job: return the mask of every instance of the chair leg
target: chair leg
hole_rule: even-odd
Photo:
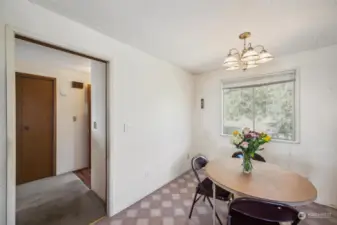
[[[228,206],[229,207],[231,203],[234,199],[234,194],[231,193],[229,197],[228,204],[227,202]]]
[[[194,206],[198,199],[197,198],[197,191],[196,191],[193,201],[190,212],[189,216],[189,220],[191,218]]]
[[[231,217],[230,214],[227,218],[227,225],[231,225]]]
[[[203,201],[204,202],[205,202],[206,196],[204,196]]]
[[[219,216],[218,215],[216,211],[215,213],[217,218],[220,224],[221,225],[223,225],[221,221]],[[212,209],[213,209],[213,205],[209,198],[210,197],[206,197]]]

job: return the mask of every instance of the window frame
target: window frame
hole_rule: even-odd
[[[221,98],[220,96],[221,104],[221,125],[220,136],[226,137],[230,137],[233,135],[231,134],[226,134],[223,132],[224,122],[224,96],[223,91],[224,87],[224,83],[229,82],[238,82],[242,81],[243,82],[249,79],[255,78],[256,79],[267,78],[265,77],[281,76],[290,73],[290,72],[294,74],[295,79],[294,86],[294,108],[293,106],[294,114],[293,112],[294,118],[294,124],[295,132],[294,130],[295,138],[294,140],[271,139],[273,140],[271,142],[279,143],[300,144],[300,75],[298,67],[297,69],[293,69],[285,70],[277,72],[261,74],[256,75],[252,74],[247,75],[236,78],[231,78],[221,79],[220,82],[220,92]]]

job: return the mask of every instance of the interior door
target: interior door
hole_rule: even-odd
[[[16,115],[17,151],[17,157],[16,168],[17,184],[20,184],[36,180],[54,175],[55,171],[55,154],[55,84],[55,80],[56,79],[26,74],[18,73],[16,75]]]
[[[91,86],[92,85],[88,84],[87,89],[87,94],[88,116],[88,151],[89,155],[88,159],[89,163],[88,164],[90,169],[91,167]]]

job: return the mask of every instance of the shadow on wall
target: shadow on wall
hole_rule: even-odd
[[[201,154],[205,156],[210,160],[221,157],[230,158],[232,154],[236,151],[235,147],[230,144],[230,138],[225,136],[215,136],[211,134],[206,131],[203,131],[201,135],[197,135],[195,140],[197,140],[197,141],[194,147],[195,148],[194,155]],[[219,139],[221,142],[221,146],[216,144],[220,142],[219,141],[215,139]]]
[[[307,154],[299,149],[291,149],[292,146],[289,146],[289,149],[283,148],[285,147],[280,148],[278,147],[278,143],[271,143],[267,145],[266,144],[265,150],[261,152],[265,157],[267,161],[267,162],[271,163],[276,164],[285,169],[294,171],[298,173],[307,178],[310,178],[310,174],[314,172],[314,168],[313,165],[308,162],[308,161],[302,156]]]
[[[189,148],[185,151],[185,154],[181,154],[172,164],[170,177],[177,177],[177,175],[180,175],[185,172],[191,169],[190,163],[191,159],[192,158],[194,153],[191,150],[191,148]]]

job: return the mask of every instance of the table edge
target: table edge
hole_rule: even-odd
[[[264,200],[271,201],[269,202],[281,203],[293,206],[300,206],[309,204],[313,202],[317,199],[317,190],[315,187],[316,191],[316,194],[314,198],[308,200],[302,201],[291,202],[287,201],[281,201],[270,199],[258,197],[247,194],[237,191],[234,190],[226,186],[219,183],[213,179],[212,178],[207,172],[205,169],[205,173],[208,178],[218,186],[232,193],[236,194],[240,196],[246,196],[252,198]]]

